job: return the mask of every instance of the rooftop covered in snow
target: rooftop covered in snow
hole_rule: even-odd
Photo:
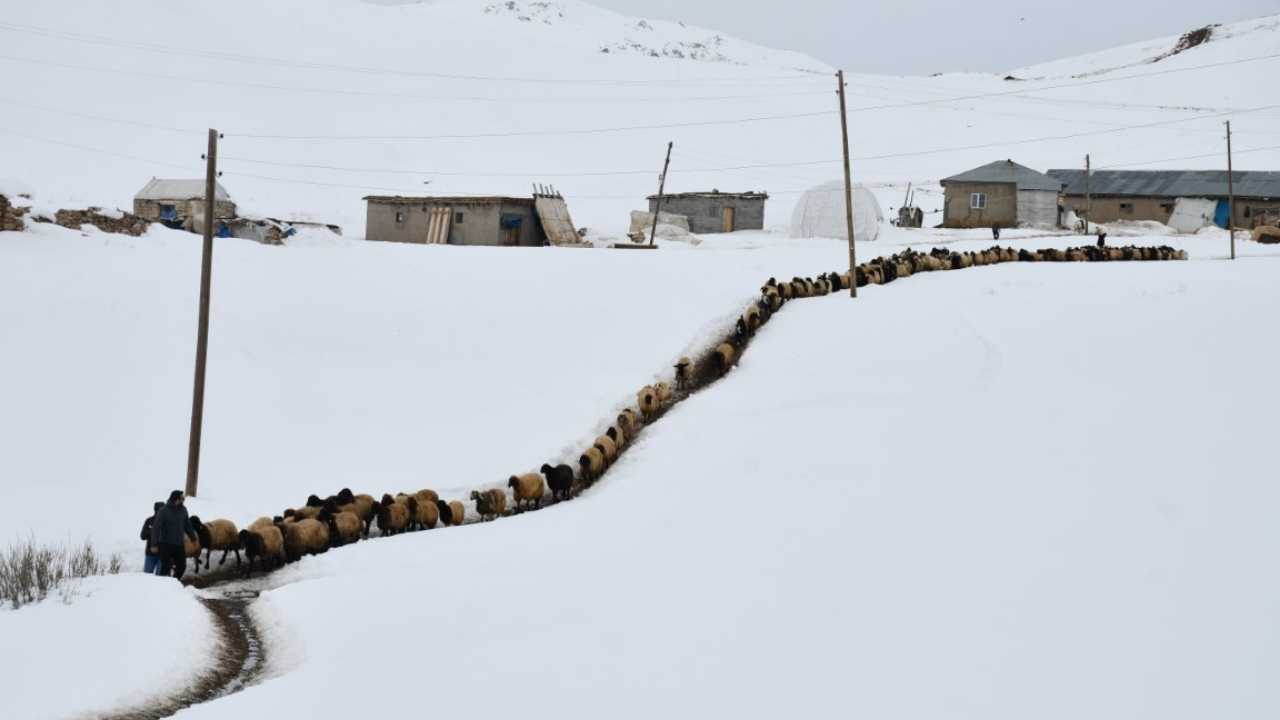
[[[1056,191],[1061,190],[1062,182],[1050,176],[1009,160],[994,162],[941,180],[942,185],[950,183],[976,183],[1015,184],[1019,190]]]
[[[1167,198],[1190,197],[1225,197],[1228,193],[1227,172],[1218,170],[1159,170],[1153,171],[1103,170],[1093,172],[1088,190],[1092,195],[1105,196],[1159,197]],[[1280,198],[1280,172],[1250,171],[1234,171],[1233,176],[1234,195],[1245,198]],[[1082,195],[1086,194],[1085,171],[1080,169],[1050,169],[1048,174],[1065,184],[1064,192],[1068,195]]]
[[[206,180],[202,179],[165,179],[153,177],[135,196],[135,200],[194,200],[204,198]],[[230,197],[226,190],[219,183],[215,183],[215,200],[220,201],[230,201]]]

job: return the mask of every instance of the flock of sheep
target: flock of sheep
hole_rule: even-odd
[[[884,284],[917,273],[967,268],[1009,262],[1061,262],[1163,260],[1186,260],[1185,252],[1168,247],[1087,247],[1033,250],[994,247],[977,252],[953,252],[937,247],[926,254],[909,250],[859,265],[853,271],[780,281],[770,278],[761,289],[761,295],[738,317],[733,332],[697,362],[683,356],[674,365],[673,385],[664,381],[642,387],[636,396],[636,408],[626,407],[578,458],[577,472],[568,464],[544,464],[538,472],[510,476],[506,487],[471,491],[475,517],[486,522],[517,512],[540,509],[549,493],[551,502],[567,501],[596,482],[619,457],[644,424],[652,422],[682,397],[726,374],[755,333],[789,301],[849,289],[851,285]],[[466,505],[458,500],[443,501],[434,490],[425,489],[410,493],[385,494],[379,499],[344,488],[326,499],[312,494],[303,506],[284,510],[280,515],[259,518],[242,530],[225,518],[204,522],[194,515],[191,520],[200,541],[188,542],[187,551],[199,573],[201,550],[205,552],[204,565],[208,570],[213,551],[222,551],[221,563],[233,551],[239,567],[243,550],[247,558],[246,574],[251,573],[255,563],[263,571],[369,537],[375,525],[382,536],[463,524],[468,518]]]

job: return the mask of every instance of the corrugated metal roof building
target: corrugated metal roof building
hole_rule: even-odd
[[[203,216],[203,206],[205,195],[205,179],[162,179],[153,177],[134,197],[134,214],[153,222],[162,222],[170,227],[192,229]],[[227,219],[236,217],[236,207],[225,188],[215,182],[215,219]]]
[[[1207,199],[1219,201],[1218,221],[1221,226],[1226,222],[1228,190],[1227,171],[1210,170],[1134,171],[1130,170],[1094,170],[1087,185],[1092,197],[1090,221],[1102,223],[1122,220],[1168,222],[1178,198]],[[1232,178],[1236,200],[1236,227],[1250,227],[1268,211],[1280,209],[1280,172],[1235,171]],[[1048,174],[1064,183],[1065,203],[1083,217],[1086,204],[1086,171],[1078,169],[1051,169]]]
[[[942,180],[946,195],[943,223],[944,227],[956,228],[1033,226],[1038,227],[1056,227],[1060,224],[1059,203],[1062,181],[1009,160],[991,163]]]

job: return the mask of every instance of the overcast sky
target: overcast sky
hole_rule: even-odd
[[[715,29],[768,46],[800,51],[850,71],[923,74],[958,70],[1001,71],[1167,35],[1176,35],[1202,25],[1280,13],[1280,0],[1070,0],[1066,2],[1040,2],[1024,0],[719,0],[587,0],[596,5],[637,16],[678,20]]]

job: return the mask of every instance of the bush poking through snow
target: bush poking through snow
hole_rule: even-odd
[[[123,559],[117,554],[102,557],[88,540],[78,547],[70,548],[60,545],[39,545],[31,538],[10,547],[0,555],[0,600],[16,609],[25,604],[43,601],[51,592],[58,590],[65,602],[75,595],[74,581],[87,577],[120,573]]]

